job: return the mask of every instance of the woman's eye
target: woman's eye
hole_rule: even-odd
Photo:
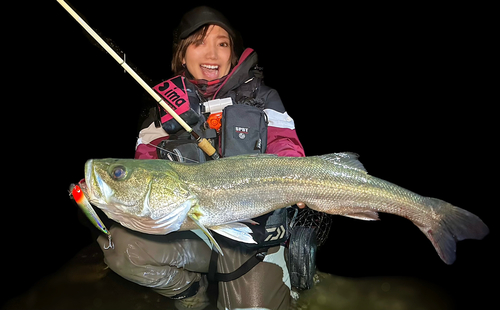
[[[125,178],[127,173],[126,172],[126,168],[122,166],[116,166],[118,167],[114,167],[112,171],[111,176],[115,179],[119,180]]]
[[[230,45],[226,42],[224,42],[219,44],[221,45],[219,46],[223,47],[227,47]]]

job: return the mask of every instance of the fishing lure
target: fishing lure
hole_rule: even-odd
[[[114,244],[113,244],[111,239],[111,235],[109,231],[99,217],[85,196],[79,185],[71,184],[70,187],[70,195],[81,209],[89,220],[90,220],[95,227],[108,236],[109,244],[107,247],[105,245],[104,249],[114,248]]]

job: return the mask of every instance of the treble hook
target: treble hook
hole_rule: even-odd
[[[107,250],[111,248],[114,249],[114,244],[113,244],[111,235],[109,233],[108,238],[109,244],[108,246],[104,246],[104,249]]]

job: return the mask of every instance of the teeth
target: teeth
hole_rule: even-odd
[[[216,65],[201,65],[201,67],[209,69],[214,70],[218,69],[218,66]]]

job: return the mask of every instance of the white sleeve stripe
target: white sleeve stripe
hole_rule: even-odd
[[[287,112],[282,113],[275,111],[277,110],[269,109],[263,109],[266,114],[268,118],[269,126],[280,128],[292,129],[293,130],[295,129],[294,122],[292,118],[287,114]]]

